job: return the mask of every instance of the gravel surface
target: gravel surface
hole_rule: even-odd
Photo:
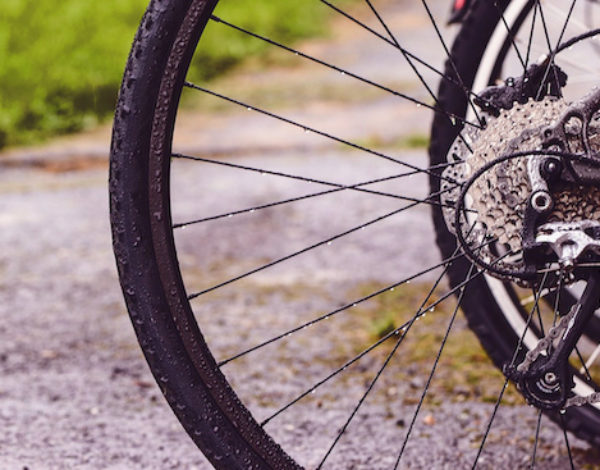
[[[0,402],[0,469],[53,469],[76,468],[128,469],[211,468],[167,407],[144,362],[123,305],[110,244],[106,164],[108,129],[101,129],[90,134],[61,140],[41,148],[17,150],[0,158]],[[177,245],[188,291],[197,291],[303,248],[356,228],[350,235],[205,296],[192,306],[216,358],[224,359],[273,335],[358,299],[366,289],[388,285],[439,261],[427,207],[420,206],[386,217],[411,202],[349,190],[191,226],[177,232]],[[178,124],[176,150],[192,154],[209,155],[224,161],[349,185],[407,171],[396,163],[360,152],[345,150],[342,145],[269,120],[258,113],[225,109],[208,115],[186,110]],[[360,315],[350,311],[225,366],[225,373],[257,419],[264,419],[366,346]],[[392,469],[427,376],[417,374],[401,349],[327,461],[327,469]],[[311,105],[276,103],[288,117],[360,142],[380,144],[381,150],[411,165],[426,165],[425,149],[407,149],[406,139],[427,133],[429,114],[384,95],[358,95],[344,106],[326,96]],[[179,160],[173,165],[174,222],[183,222],[325,190],[327,186]],[[383,352],[370,355],[269,423],[267,428],[289,453],[309,468],[316,466],[385,358]],[[494,405],[458,397],[446,396],[424,404],[403,457],[401,468],[470,469]],[[501,407],[478,468],[528,468],[538,413],[525,405]],[[304,47],[323,58],[333,57],[357,71],[384,80],[397,51],[392,48],[374,56],[359,32],[336,25],[335,34],[326,41],[313,41]],[[324,88],[341,85],[346,77],[321,75],[311,68],[277,68],[269,73],[253,68],[240,78],[222,81],[218,86],[239,88],[249,96],[264,83],[284,83],[293,76],[290,88],[301,93],[309,77]],[[538,449],[539,469],[569,468],[562,430],[543,418]],[[389,8],[390,23],[409,47],[422,45],[427,30],[423,18],[398,6]],[[427,179],[418,176],[372,185],[369,189],[421,198],[427,193]],[[578,465],[593,467],[597,455],[584,442],[569,438]],[[448,319],[441,318],[424,334],[443,334]],[[441,51],[428,46],[429,59],[441,63]],[[399,72],[405,87],[417,87],[410,75]],[[439,270],[422,277],[423,284],[437,277]],[[384,216],[383,220],[363,230],[359,227]],[[461,318],[456,325],[458,332],[467,328]],[[432,359],[436,351],[430,350],[423,361]]]

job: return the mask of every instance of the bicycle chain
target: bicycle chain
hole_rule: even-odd
[[[600,403],[600,392],[596,392],[586,396],[588,397],[577,396],[569,398],[565,404],[565,408],[572,406],[577,406],[592,405],[596,403]]]
[[[521,373],[526,373],[533,364],[543,352],[549,353],[549,348],[562,333],[567,331],[574,318],[581,307],[581,304],[575,304],[571,309],[567,315],[563,316],[559,322],[549,330],[547,335],[539,341],[535,347],[527,352],[525,358],[517,367],[517,371]],[[595,392],[585,397],[581,396],[576,396],[568,398],[564,406],[566,408],[573,406],[578,406],[591,405],[596,403],[600,403],[600,392]]]
[[[568,325],[573,319],[581,306],[577,304],[573,306],[568,314],[562,317],[558,324],[557,324],[551,328],[546,336],[540,340],[534,348],[528,351],[524,360],[517,367],[517,371],[524,373],[528,371],[531,365],[545,350],[548,354],[548,349],[563,331],[567,330]]]

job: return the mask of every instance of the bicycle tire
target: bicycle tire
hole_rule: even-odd
[[[177,59],[188,63],[203,26],[208,20],[215,2],[179,0],[166,3],[159,0],[150,3],[134,41],[119,98],[113,134],[110,182],[113,243],[124,294],[131,318],[147,361],[165,397],[188,433],[212,464],[218,469],[283,468],[297,468],[290,458],[263,432],[256,432],[256,424],[229,388],[204,343],[195,343],[193,360],[180,335],[182,324],[176,324],[164,282],[164,258],[157,259],[156,249],[173,250],[169,256],[176,260],[172,240],[158,240],[158,247],[150,226],[152,218],[149,201],[151,181],[147,178],[148,172],[152,120],[139,119],[139,116],[154,116],[158,106],[164,71],[169,59],[173,60],[172,50],[182,35],[188,36],[184,46],[176,51]],[[171,288],[181,295],[184,286],[180,284]],[[197,331],[194,340],[202,337]],[[168,134],[174,130],[162,128]],[[181,323],[190,320],[180,317]],[[188,21],[196,23],[190,28]]]

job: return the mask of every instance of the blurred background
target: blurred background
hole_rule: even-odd
[[[38,143],[53,136],[89,129],[108,119],[113,113],[117,93],[133,34],[147,4],[147,0],[108,0],[101,2],[82,2],[78,0],[67,0],[60,2],[25,0],[4,0],[0,13],[0,149],[21,145]],[[254,2],[250,0],[237,0],[219,6],[217,13],[240,25],[256,27],[268,35],[276,33],[284,42],[324,34],[328,13],[315,2]],[[225,43],[217,33],[203,43],[202,49],[196,56],[193,72],[195,78],[214,78],[228,71],[246,57],[263,53],[267,45],[258,41],[249,41],[241,35],[232,35]]]
[[[111,247],[107,183],[111,120],[131,42],[148,0],[61,1],[3,0],[0,10],[0,430],[0,469],[106,468],[111,469],[210,469],[168,408],[144,361],[123,302]],[[427,109],[352,80],[348,75],[329,70],[212,22],[195,55],[188,79],[308,125],[302,130],[186,88],[174,138],[179,151],[348,184],[388,175],[398,168],[308,131],[309,125],[363,146],[393,154],[414,165],[426,167],[431,113]],[[288,263],[196,304],[196,315],[209,318],[225,306],[229,315],[203,329],[215,352],[235,352],[242,340],[251,344],[273,327],[316,315],[404,277],[422,263],[432,264],[438,259],[428,207],[417,207],[413,213],[322,248],[288,268]],[[190,290],[251,268],[397,207],[394,202],[346,194],[260,211],[253,216],[225,217],[211,225],[191,226],[177,236],[178,251]],[[372,48],[374,38],[318,1],[232,0],[219,3],[215,15],[432,104],[429,94],[393,48]],[[418,441],[411,453],[415,468],[459,468],[468,461],[502,379],[461,318],[441,382],[431,395],[453,398],[447,407],[425,412]],[[263,414],[304,385],[302,374],[320,378],[327,366],[395,329],[409,309],[422,295],[425,284],[416,283],[356,310],[338,330],[321,325],[336,340],[325,344],[318,334],[283,349],[282,382],[277,390],[264,372],[270,353],[227,370],[254,413]],[[217,171],[180,161],[173,166],[174,214],[180,222],[313,192],[309,184]],[[367,414],[390,423],[378,445],[397,446],[397,430],[405,427],[406,410],[424,385],[414,378],[436,352],[422,338],[439,338],[444,325],[430,314],[410,358],[412,370],[398,366],[382,387],[380,399]],[[419,1],[377,0],[402,44],[440,68],[446,54],[439,42],[432,43],[431,24]],[[321,456],[306,434],[321,446],[321,428],[335,432],[331,423],[347,416],[333,406],[324,414],[318,394],[280,426],[281,440],[295,453],[310,460]],[[529,456],[529,432],[514,429],[515,415],[531,428],[537,419],[514,392],[507,394],[509,404],[490,450],[498,467],[517,468]],[[328,399],[344,407],[365,389],[360,373],[335,389]],[[360,458],[376,427],[361,422],[362,434],[354,434],[339,458]],[[543,451],[558,468],[564,468],[565,454],[555,450],[563,437],[551,427],[545,427]],[[381,28],[363,0],[335,0],[375,28]],[[402,188],[413,197],[425,197],[429,188],[425,177],[414,177]],[[447,22],[450,0],[430,2],[438,24]],[[583,462],[593,461],[587,444],[575,440],[573,447]],[[244,335],[222,334],[230,323],[244,326]],[[432,89],[437,89],[439,77],[430,70],[422,71]],[[456,27],[441,31],[448,44],[456,32]],[[423,455],[449,466],[423,465]]]

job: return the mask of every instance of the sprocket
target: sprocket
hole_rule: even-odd
[[[521,252],[523,245],[523,227],[529,200],[533,187],[527,162],[533,157],[524,156],[505,160],[489,167],[493,162],[507,155],[534,150],[540,150],[543,142],[543,130],[558,121],[570,104],[563,99],[549,96],[540,101],[530,98],[526,103],[515,103],[511,109],[503,109],[497,117],[488,115],[486,128],[465,131],[457,138],[448,155],[449,166],[443,173],[441,201],[446,222],[451,231],[461,230],[470,246],[474,247],[486,238],[498,240],[494,247],[488,246],[478,249],[478,255],[487,263],[494,262],[500,264],[504,271],[517,271],[523,268],[523,259],[517,256],[506,260],[498,260],[498,252]],[[546,222],[578,222],[591,219],[600,221],[600,188],[567,184],[560,187],[552,196],[554,206],[546,217]],[[466,204],[470,215],[465,217],[461,227],[455,227],[455,208],[461,192],[461,185],[486,166],[490,168],[468,188]],[[596,127],[590,135],[590,140],[595,148],[600,149],[600,130]],[[569,142],[572,151],[578,151],[577,138]]]

